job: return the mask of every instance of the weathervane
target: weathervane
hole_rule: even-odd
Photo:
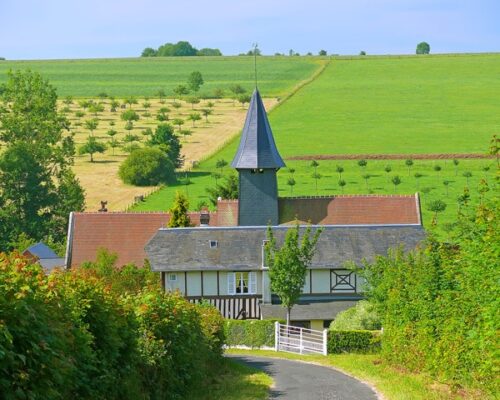
[[[254,65],[255,83],[255,88],[257,88],[257,57],[258,43],[253,43],[252,45],[254,49],[253,53],[254,55]]]

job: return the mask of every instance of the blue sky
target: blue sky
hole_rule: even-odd
[[[431,52],[475,52],[500,51],[500,0],[301,0],[132,0],[0,0],[0,56],[9,59],[87,58],[96,57],[127,57],[139,55],[144,47],[158,47],[161,43],[188,40],[196,47],[218,47],[225,54],[235,54],[249,50],[253,42],[257,42],[265,55],[294,50],[302,54],[309,51],[316,53],[321,49],[340,54],[358,54],[361,49],[370,54],[399,54],[414,53],[417,42],[426,41],[431,44]]]

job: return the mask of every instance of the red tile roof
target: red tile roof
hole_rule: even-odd
[[[164,212],[139,213],[135,212],[79,212],[71,214],[68,236],[68,249],[66,257],[67,268],[77,266],[86,261],[94,261],[99,248],[104,248],[118,255],[117,265],[121,266],[130,263],[142,266],[146,257],[144,247],[147,241],[156,233],[158,229],[167,225],[169,220],[169,214]],[[199,213],[190,213],[189,215],[193,224],[199,225]],[[214,223],[211,218],[210,224]]]
[[[166,226],[169,220],[169,214],[165,212],[140,213],[136,212],[81,212],[71,214],[68,235],[68,248],[66,262],[67,268],[77,266],[86,261],[94,261],[99,247],[118,254],[117,266],[132,263],[142,266],[146,257],[144,246],[159,228]],[[292,223],[296,217],[302,222],[310,222],[314,224],[334,225],[421,224],[419,200],[417,195],[397,196],[367,195],[347,195],[343,196],[279,198],[280,224]],[[223,200],[218,202],[218,211],[210,214],[210,226],[236,226],[238,219],[238,200]],[[199,225],[200,212],[189,213],[193,225]]]
[[[327,225],[356,225],[389,224],[421,224],[419,200],[417,195],[396,195],[392,196],[382,195],[342,195],[338,196],[328,196],[279,198],[279,212],[280,224],[292,223],[296,217],[299,221]]]

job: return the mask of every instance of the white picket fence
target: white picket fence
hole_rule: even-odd
[[[275,323],[275,351],[282,351],[303,354],[312,354],[310,353],[327,355],[327,329],[321,331],[281,324],[278,322]]]

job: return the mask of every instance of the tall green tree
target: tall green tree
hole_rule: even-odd
[[[430,52],[430,45],[426,42],[419,42],[416,49],[416,54],[429,54]]]
[[[187,84],[190,90],[191,90],[196,93],[198,92],[201,87],[204,83],[204,80],[200,71],[194,71],[189,75],[188,79]]]
[[[70,127],[66,117],[57,111],[57,99],[56,90],[39,73],[28,71],[9,72],[0,99],[0,141],[6,145],[0,156],[0,249],[8,250],[10,243],[22,233],[35,240],[42,240],[50,234],[57,241],[63,241],[67,226],[68,213],[72,211],[82,211],[84,207],[84,197],[83,190],[70,168],[72,164],[75,151],[72,133],[63,133]]]
[[[169,210],[170,218],[168,223],[168,227],[188,227],[192,226],[190,218],[188,214],[189,207],[189,203],[187,197],[181,192],[177,191],[172,206]]]
[[[90,162],[93,163],[94,161],[93,155],[97,153],[103,153],[106,149],[106,145],[98,140],[93,136],[88,136],[87,140],[83,145],[79,147],[78,151],[80,155],[90,154]]]
[[[174,128],[169,124],[163,123],[165,124],[159,124],[148,140],[146,145],[157,147],[161,150],[165,152],[175,168],[180,168],[183,164],[184,160],[181,154],[181,144],[178,137],[174,133]]]
[[[300,239],[300,227],[297,221],[295,226],[289,229],[286,233],[283,245],[279,247],[271,227],[269,226],[267,232],[268,241],[265,246],[265,251],[266,263],[269,268],[269,275],[271,283],[271,290],[278,295],[282,304],[286,309],[287,315],[287,325],[290,325],[290,316],[292,308],[297,302],[299,298],[305,283],[307,269],[310,265],[314,254],[317,242],[322,231],[321,228],[315,230],[314,235],[310,226],[306,227]]]

